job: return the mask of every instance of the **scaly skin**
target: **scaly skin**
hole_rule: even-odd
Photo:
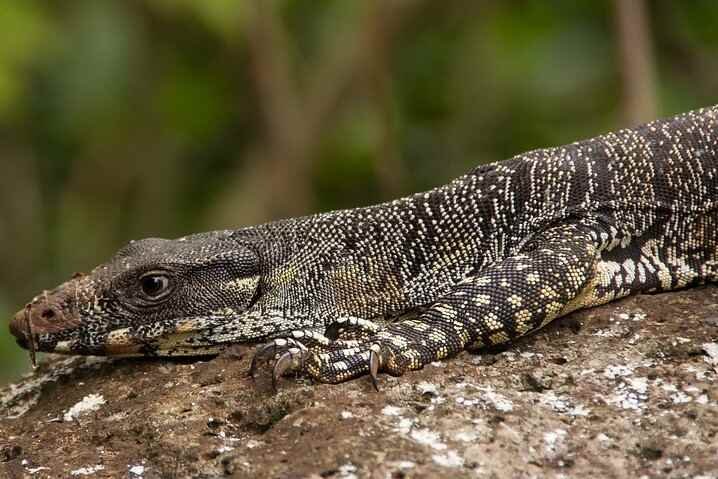
[[[557,148],[536,150],[499,163],[482,166],[444,186],[384,204],[279,221],[233,231],[210,232],[173,240],[149,239],[129,243],[107,263],[33,299],[13,320],[10,328],[24,347],[73,354],[124,355],[190,355],[216,352],[230,344],[271,340],[258,352],[256,359],[276,358],[275,378],[289,370],[301,370],[320,381],[337,383],[369,372],[375,380],[378,370],[397,375],[468,348],[509,342],[571,311],[600,304],[635,293],[667,291],[717,280],[718,266],[718,107],[712,107]]]

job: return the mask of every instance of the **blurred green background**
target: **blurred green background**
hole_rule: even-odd
[[[3,0],[0,15],[0,316],[7,318],[37,292],[54,286],[76,271],[88,271],[129,240],[149,236],[174,237],[192,232],[245,225],[286,216],[369,204],[438,185],[480,163],[503,159],[525,150],[569,142],[622,126],[715,103],[718,91],[718,1],[635,1],[593,2],[555,1],[400,0],[370,1],[99,0],[57,1]],[[0,383],[18,378],[28,361],[1,324],[0,329]]]

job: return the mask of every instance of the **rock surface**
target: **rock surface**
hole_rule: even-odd
[[[474,477],[669,477],[718,478],[718,286],[653,296],[639,296],[569,316],[501,352],[467,353],[400,378],[382,377],[378,394],[365,377],[342,385],[311,385],[304,379],[286,378],[275,396],[264,378],[253,382],[245,376],[252,349],[236,349],[210,361],[110,360],[91,358],[51,359],[32,375],[0,392],[0,476],[9,478],[82,477],[178,478],[251,477],[333,478]]]

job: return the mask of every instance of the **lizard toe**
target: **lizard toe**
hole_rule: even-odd
[[[334,340],[345,339],[359,341],[365,341],[369,339],[380,331],[380,326],[370,320],[354,317],[343,317],[337,319],[327,326],[324,335],[329,338]]]
[[[259,364],[268,362],[272,360],[278,360],[283,352],[293,348],[298,349],[306,349],[305,345],[295,339],[282,337],[283,338],[276,338],[262,345],[258,346],[254,355],[251,361],[250,368],[248,373],[250,377],[254,377],[259,366]]]
[[[312,378],[320,382],[335,384],[363,375],[369,372],[369,353],[366,348],[356,347],[351,347],[317,354],[313,354],[307,358],[306,365],[306,370]]]
[[[272,387],[275,393],[277,390],[277,385],[280,378],[290,372],[299,372],[304,369],[305,359],[310,354],[307,349],[295,348],[289,348],[287,351],[281,354],[274,364],[272,372]]]
[[[306,370],[316,381],[328,383],[338,383],[367,374],[370,376],[374,388],[378,391],[378,372],[387,372],[392,375],[400,375],[406,370],[409,363],[407,361],[397,362],[395,358],[402,357],[390,346],[384,345],[373,340],[354,347],[331,351],[321,354],[313,354],[306,360]]]
[[[249,377],[255,377],[257,371],[261,364],[273,362],[272,377],[272,383],[275,390],[278,379],[288,372],[304,372],[307,358],[312,357],[323,357],[328,353],[358,346],[360,344],[357,340],[330,339],[324,335],[314,330],[295,330],[287,334],[273,339],[257,348],[250,365],[249,372]]]
[[[385,360],[382,364],[382,371],[393,376],[402,376],[407,370],[421,369],[421,364],[418,359],[422,356],[414,349],[404,349],[394,352],[387,348],[389,352],[384,355]]]

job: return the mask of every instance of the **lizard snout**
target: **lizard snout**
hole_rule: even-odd
[[[65,330],[72,325],[73,321],[67,317],[63,310],[63,297],[55,297],[55,295],[41,295],[23,309],[17,312],[10,323],[10,331],[17,339],[20,346],[27,348],[30,334],[34,335],[46,333],[55,333]]]
[[[10,322],[9,328],[11,333],[17,340],[18,344],[22,347],[26,349],[28,348],[28,339],[26,334],[27,328],[25,317],[25,311],[23,310],[15,314],[13,318]]]
[[[36,358],[36,353],[38,350],[38,338],[35,326],[37,322],[47,331],[46,325],[42,323],[54,320],[56,318],[62,318],[61,310],[49,302],[48,294],[44,294],[44,301],[35,300],[31,303],[27,304],[24,310],[18,312],[11,321],[10,326],[11,333],[17,338],[17,341],[20,346],[30,351],[30,360],[34,369],[37,365]]]

